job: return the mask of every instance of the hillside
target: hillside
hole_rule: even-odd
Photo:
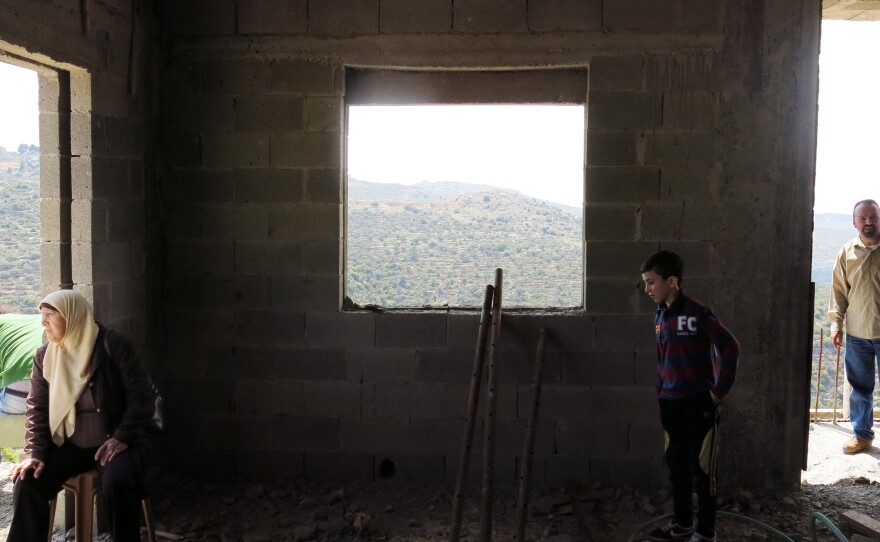
[[[9,305],[22,312],[36,312],[40,291],[40,243],[39,152],[16,153],[3,151],[0,155],[0,306]]]
[[[582,226],[579,217],[549,204],[509,190],[445,183],[441,186],[424,185],[412,187],[398,185],[362,186],[370,183],[354,182],[349,191],[348,295],[355,303],[399,307],[444,306],[481,306],[485,285],[492,282],[495,268],[502,267],[505,273],[504,305],[509,306],[533,306],[572,307],[582,304]]]
[[[817,285],[831,285],[831,273],[835,258],[842,245],[857,235],[852,222],[852,216],[848,214],[826,213],[814,215],[813,249],[812,260],[812,279]]]

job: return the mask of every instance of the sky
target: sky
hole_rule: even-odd
[[[36,72],[23,68],[0,62],[0,145],[11,151],[17,151],[18,145],[22,143],[39,145],[38,98],[38,84]]]
[[[530,196],[575,206],[582,204],[584,110],[579,106],[498,106],[352,107],[350,116],[349,173],[362,180],[408,183],[445,180],[498,185],[516,189]],[[822,25],[819,93],[815,212],[850,213],[854,202],[866,198],[880,199],[880,58],[880,22],[825,21]],[[0,62],[0,145],[15,151],[20,143],[38,144],[38,86],[35,72]]]

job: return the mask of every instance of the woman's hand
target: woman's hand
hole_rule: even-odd
[[[31,458],[20,462],[13,466],[10,472],[10,477],[14,484],[19,478],[23,478],[27,471],[33,469],[34,471],[34,478],[39,478],[39,477],[43,470],[45,465],[41,460]]]
[[[128,445],[120,441],[115,438],[111,437],[98,449],[95,456],[95,460],[98,461],[101,466],[105,465],[120,453],[127,449]]]

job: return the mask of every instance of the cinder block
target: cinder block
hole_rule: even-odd
[[[502,353],[500,361],[499,383],[515,386],[530,386],[534,379],[536,350],[532,349],[522,350],[509,350],[505,349]],[[560,365],[560,353],[556,351],[544,351],[543,362],[542,380],[543,384],[551,385],[559,381]]]
[[[311,480],[322,481],[372,483],[374,470],[374,454],[366,453],[328,452],[306,452],[305,457],[305,477]]]
[[[211,60],[203,62],[200,67],[200,88],[202,94],[211,95],[235,95],[258,94],[266,92],[270,87],[271,64],[267,61],[240,57],[228,56],[221,60]]]
[[[169,203],[165,209],[165,235],[168,240],[179,241],[196,239],[202,235],[202,223],[201,221],[202,209],[200,205],[193,205],[174,203]]]
[[[710,130],[719,126],[720,118],[720,106],[718,94],[707,91],[691,91],[689,92],[664,92],[663,97],[663,127],[667,129]]]
[[[130,180],[132,161],[124,158],[98,157],[92,157],[91,186],[86,179],[75,179],[73,183],[73,197],[91,199],[105,198],[112,199],[132,196]],[[87,192],[90,187],[91,191]]]
[[[375,467],[376,465],[375,479],[380,480],[384,479],[398,481],[402,483],[419,484],[433,484],[442,483],[445,478],[445,459],[443,455],[434,453],[425,453],[417,454],[401,452],[376,454]]]
[[[346,348],[345,354],[346,372],[346,379],[350,381],[374,383],[393,382],[414,382],[416,378],[416,351],[412,349]]]
[[[602,420],[589,422],[584,420],[560,420],[556,425],[556,431],[555,440],[557,452],[561,455],[565,455],[588,457],[615,457],[629,453],[629,425],[616,422],[609,422]],[[546,452],[548,456],[550,452]]]
[[[259,344],[264,345],[282,345],[287,346],[302,345],[304,336],[304,313],[296,311],[266,310],[262,311],[236,311],[235,340],[237,345]]]
[[[585,213],[584,237],[588,241],[608,241],[612,240],[631,241],[636,239],[639,207],[632,204],[616,204],[612,205],[604,204],[588,204]]]
[[[236,476],[235,461],[229,459],[235,457],[236,453],[232,447],[216,448],[205,448],[196,446],[169,446],[168,453],[173,453],[175,457],[180,456],[174,468],[179,472],[185,472],[194,476],[201,476],[211,480],[216,478],[229,479]],[[172,438],[167,439],[173,443]]]
[[[596,277],[635,277],[630,282],[635,284],[642,264],[646,258],[656,251],[657,243],[641,242],[589,241],[586,245],[586,275],[591,278]]]
[[[339,132],[343,131],[343,115],[344,101],[339,97],[307,96],[304,101],[305,127],[306,131],[331,132]]]
[[[341,267],[341,263],[343,259],[343,249],[342,242],[336,238],[332,240],[317,240],[304,242],[304,268],[306,273],[317,275],[327,274],[338,275],[342,272]],[[370,342],[374,341],[372,332],[370,336]]]
[[[684,201],[689,203],[706,204],[711,204],[718,201],[721,172],[719,167],[702,168],[696,167],[684,167],[666,166],[660,169],[659,181],[661,201],[666,200]]]
[[[484,33],[526,32],[528,28],[527,19],[527,0],[456,0],[454,7],[454,32]]]
[[[269,306],[269,285],[267,277],[258,276],[233,275],[235,276],[203,276],[199,286],[201,290],[201,300],[196,304],[199,306],[220,308],[233,306],[237,309],[258,310],[266,310]]]
[[[412,383],[383,383],[375,385],[376,395],[376,416],[380,419],[456,418],[463,415],[467,408],[468,386],[448,384]]]
[[[621,55],[595,56],[590,63],[590,81],[591,91],[645,91],[646,59],[644,55]]]
[[[310,381],[337,381],[345,383],[345,370],[344,351],[340,349],[326,349],[290,347],[290,348],[278,348],[276,355],[278,361],[274,369],[274,375],[280,378],[285,378]]]
[[[595,166],[588,162],[585,187],[585,199],[588,205],[600,203],[624,203],[641,204],[642,202],[656,200],[660,193],[660,168],[650,167],[607,167]],[[588,215],[585,227],[585,235],[590,236],[590,218]]]
[[[516,487],[519,470],[518,458],[508,450],[496,450],[493,466],[493,481],[497,492],[498,488],[509,488]],[[479,492],[483,477],[483,463],[484,459],[481,451],[472,453],[469,461],[468,475],[465,486],[474,493],[473,499],[480,501]],[[455,484],[460,466],[459,455],[446,455],[446,484]],[[543,482],[539,465],[533,468],[534,475],[532,482],[539,485]]]
[[[602,30],[602,0],[545,0],[540,2],[528,2],[528,26],[530,31]]]
[[[308,16],[308,28],[309,34],[323,36],[347,37],[378,33],[379,23],[379,0],[323,0],[319,2],[310,2]]]
[[[227,170],[211,170],[197,169],[195,170],[173,170],[171,175],[163,184],[163,195],[168,202],[194,203],[201,202],[228,202],[234,199],[233,173]],[[261,171],[259,170],[246,170],[250,171]]]
[[[660,0],[646,5],[636,0],[618,0],[614,2],[603,2],[603,19],[605,27],[609,30],[635,30],[649,32],[667,32],[677,29],[678,17],[680,8],[676,0]]]
[[[541,403],[538,415],[540,421],[581,420],[593,420],[593,406],[595,402],[592,398],[592,390],[585,386],[548,386],[543,387],[541,395]],[[518,412],[521,419],[527,418],[530,407],[531,395],[529,387],[521,387],[518,402]]]
[[[132,99],[129,95],[127,77],[112,75],[105,72],[92,72],[91,83],[92,99],[90,109],[72,109],[71,111],[80,111],[89,112],[97,116],[126,118],[132,114]]]
[[[332,204],[279,204],[269,206],[271,234],[272,239],[284,240],[288,239],[305,240],[337,240],[341,238],[342,227],[341,206]],[[338,272],[338,268],[333,271]]]
[[[250,450],[246,452],[235,451],[235,476],[250,477],[257,479],[265,480],[285,478],[290,479],[298,479],[304,477],[304,453],[297,451],[275,450]]]
[[[320,95],[341,96],[342,88],[342,68],[336,64],[306,60],[284,59],[271,62],[271,88],[273,92],[278,92],[307,95],[311,100]]]
[[[659,419],[659,409],[655,389],[647,387],[642,388],[636,387],[612,387],[596,387],[592,389],[591,400],[591,407],[594,419],[602,419],[610,422],[614,421],[626,423],[647,419]]]
[[[211,344],[219,348],[227,345],[232,347],[233,316],[232,311],[214,310],[200,310],[196,319],[192,311],[185,309],[169,309],[166,314],[167,332],[167,341],[170,345],[174,345],[198,343]]]
[[[653,423],[648,421],[641,423],[634,423],[630,424],[629,429],[630,452],[637,455],[658,456],[662,457],[665,452],[665,432],[658,417]]]
[[[657,368],[657,356],[656,349],[652,348],[650,349],[635,351],[635,386],[652,386],[656,387],[658,381]]]
[[[527,429],[528,415],[528,410],[523,420],[500,420],[496,425],[495,443],[496,451],[511,456],[521,458]],[[535,438],[532,452],[537,455],[546,455],[553,454],[556,447],[556,421],[538,421],[535,428]]]
[[[699,277],[707,277],[712,275],[715,268],[715,255],[716,250],[712,241],[708,240],[684,240],[680,241],[666,241],[659,243],[660,247],[659,250],[668,250],[676,252],[683,260],[686,266],[685,277],[682,279],[691,279]]]
[[[107,208],[108,240],[115,241],[137,242],[142,237],[145,220],[145,207],[141,201],[129,200],[115,202]],[[143,254],[141,251],[137,251],[139,260]],[[136,266],[137,270],[143,266]]]
[[[647,153],[645,163],[651,165],[713,167],[720,161],[720,154],[719,150],[720,140],[719,135],[714,131],[655,131],[648,135]]]
[[[299,203],[303,201],[305,188],[304,171],[296,169],[258,169],[249,168],[234,170],[234,201],[260,203]],[[233,198],[224,198],[225,202]]]
[[[170,106],[172,110],[170,124],[175,132],[189,133],[202,131],[223,132],[234,130],[235,125],[235,110],[234,97],[227,95],[193,95],[180,91],[180,99],[173,100]]]
[[[361,413],[361,388],[359,383],[341,381],[335,382],[323,382],[311,381],[305,383],[305,394],[306,414],[320,416],[338,416],[359,417]]]
[[[215,241],[182,240],[167,242],[167,271],[170,276],[176,276],[188,274],[231,274],[233,270],[233,260],[234,254],[233,243],[229,241]]]
[[[297,275],[303,270],[302,251],[302,244],[298,242],[262,241],[236,241],[234,252],[234,268],[237,273],[281,276],[286,275]],[[273,294],[277,287],[273,286]]]
[[[172,165],[176,167],[193,167],[201,165],[201,135],[193,133],[183,133],[181,134],[175,134],[171,137],[173,146],[172,155]]]
[[[626,315],[617,314],[597,316],[594,323],[595,329],[596,344],[595,348],[600,351],[624,351],[653,350],[656,345],[652,312],[651,314]]]
[[[272,425],[270,417],[234,414],[230,413],[206,413],[201,418],[203,423],[194,427],[197,437],[197,441],[209,446],[220,447],[225,445],[233,447],[238,450],[246,450],[263,449],[271,447],[271,441]]]
[[[302,34],[306,32],[308,20],[307,0],[251,0],[247,2],[237,3],[237,30],[239,34]]]
[[[306,198],[309,202],[316,203],[325,203],[342,204],[342,182],[341,172],[339,168],[323,169],[311,169],[306,170]]]
[[[106,241],[106,225],[105,221],[106,213],[106,204],[102,201],[93,201],[80,199],[76,199],[71,202],[71,214],[72,220],[71,241],[81,243],[87,243],[86,248],[91,249],[91,242],[97,243]]]
[[[41,197],[40,200],[40,236],[44,241],[42,244],[45,245],[45,241],[60,241],[63,235],[65,238],[69,236],[69,231],[62,234],[62,228],[69,228],[69,210],[68,203],[62,203],[61,200]],[[62,221],[67,222],[67,224],[62,225]],[[65,220],[62,219],[67,215]]]
[[[130,118],[123,119],[115,117],[108,117],[106,137],[108,142],[108,153],[115,157],[141,158],[144,154],[145,150],[144,145],[143,124],[139,121],[134,121]]]
[[[306,313],[306,344],[311,347],[318,346],[346,348],[372,347],[375,343],[375,316],[371,313],[319,312],[314,311]]]
[[[448,347],[456,349],[468,349],[475,352],[479,333],[480,314],[468,314],[456,313],[448,315],[447,322],[448,332]],[[505,326],[506,318],[502,316],[502,326]]]
[[[384,34],[405,33],[445,33],[451,31],[453,14],[452,5],[452,0],[380,0],[380,32]]]
[[[316,310],[323,311],[336,310],[341,307],[342,297],[342,287],[341,276],[322,276],[313,275],[306,277],[271,276],[271,298],[274,306],[297,306],[307,311]]]
[[[169,412],[199,412],[203,414],[214,412],[232,412],[233,390],[234,383],[232,379],[209,379],[205,378],[195,379],[181,379],[167,380],[163,392]]]
[[[61,147],[61,123],[70,124],[70,136],[65,135],[65,139],[71,139],[76,138],[78,127],[82,125],[89,126],[88,122],[78,121],[75,126],[70,114],[67,114],[63,116],[59,115],[57,107],[54,111],[40,112],[38,118],[39,131],[38,134],[39,139],[38,144],[40,148],[40,154],[47,153],[59,154]],[[80,113],[75,115],[88,117],[87,115]]]
[[[340,421],[337,417],[274,416],[273,421],[273,445],[282,450],[292,450],[309,452],[320,451],[334,451],[339,450]]]
[[[679,28],[686,31],[703,32],[703,33],[716,32],[720,30],[722,26],[723,16],[723,10],[720,5],[712,2],[708,3],[697,0],[681,0],[681,14],[679,24]]]
[[[595,91],[590,93],[588,119],[590,130],[599,130],[644,129],[659,127],[664,120],[663,116],[663,103],[657,95],[640,92],[617,92]]]
[[[664,480],[669,476],[661,457],[641,456],[624,456],[622,457],[603,457],[590,459],[590,479],[608,487],[638,487],[651,489],[659,487],[664,484]]]
[[[633,385],[635,378],[634,353],[622,351],[606,351],[602,352],[567,352],[563,354],[562,367],[562,383],[569,385]]]
[[[417,349],[417,361],[416,380],[420,382],[470,384],[473,366],[474,352],[459,350],[435,349]],[[483,367],[483,377],[487,374],[488,361]]]
[[[235,2],[231,0],[179,0],[170,5],[171,12],[168,19],[171,23],[171,33],[176,36],[207,36],[230,35],[235,33]]]
[[[239,204],[213,205],[209,204],[201,207],[202,237],[209,239],[269,239],[269,222],[267,209],[261,205]]]
[[[272,165],[280,167],[338,168],[341,166],[340,157],[340,151],[342,144],[341,133],[333,132],[285,132],[283,133],[273,133],[271,139]]]
[[[518,335],[520,339],[516,346],[534,354],[537,344],[539,327],[546,327],[545,348],[545,365],[550,360],[556,359],[558,370],[558,358],[554,358],[554,351],[569,350],[582,350],[592,348],[592,318],[581,315],[570,315],[548,314],[538,318],[508,314],[502,318],[502,327],[510,330],[510,333]],[[505,342],[505,347],[511,343]]]
[[[267,132],[227,132],[225,133],[206,133],[201,135],[201,154],[202,164],[206,167],[257,167],[270,165],[270,138]]]
[[[242,414],[261,415],[269,415],[286,414],[292,416],[302,416],[305,412],[305,396],[303,392],[304,383],[285,380],[273,380],[245,378],[239,377],[235,382],[235,395],[234,399],[235,411]]]
[[[461,442],[466,425],[463,416],[459,419],[413,419],[410,423],[411,441],[410,450],[415,453],[437,453],[457,457],[460,452]],[[481,423],[475,423],[472,444],[472,453],[478,453],[482,450]]]
[[[590,462],[589,458],[578,455],[577,456],[567,455],[551,455],[544,458],[544,467],[547,472],[547,484],[551,486],[562,487],[572,484],[582,487],[589,486],[592,482],[590,475]]]
[[[637,145],[644,147],[643,137],[640,133],[631,131],[617,130],[612,131],[606,130],[601,131],[592,129],[587,131],[587,165],[591,167],[600,166],[612,166],[623,167],[640,165]],[[587,183],[589,187],[589,176]]]
[[[446,314],[424,313],[385,313],[377,317],[376,324],[376,344],[380,347],[446,347],[447,323]]]
[[[636,312],[642,294],[636,278],[628,279],[602,277],[590,278],[586,282],[586,297],[584,309],[587,314],[600,316],[611,313],[626,313]],[[597,337],[596,341],[598,347],[599,342]],[[593,336],[598,337],[598,333]]]
[[[342,418],[340,428],[340,450],[347,452],[368,452],[380,454],[392,452],[404,452],[409,449],[410,437],[409,420],[385,420],[367,421],[351,418]]]
[[[282,95],[259,95],[257,96],[239,96],[235,98],[235,124],[237,130],[302,130],[304,123],[304,117],[303,98],[298,96]]]
[[[706,202],[702,204],[670,201],[666,203],[648,203],[643,206],[641,216],[640,238],[647,240],[692,239],[717,239],[720,234],[720,225],[717,218],[720,214],[719,206],[711,205]]]

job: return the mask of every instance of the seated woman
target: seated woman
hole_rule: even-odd
[[[130,341],[117,333],[108,331],[94,321],[91,305],[78,293],[68,289],[50,293],[39,305],[47,341],[35,355],[26,419],[26,443],[21,461],[12,468],[11,477],[15,483],[13,498],[13,515],[8,538],[8,542],[31,542],[47,540],[49,532],[49,511],[47,503],[56,496],[64,482],[71,476],[96,468],[102,475],[102,492],[112,538],[116,542],[139,541],[139,501],[142,495],[143,452],[153,411],[151,384],[147,373],[134,354]]]

